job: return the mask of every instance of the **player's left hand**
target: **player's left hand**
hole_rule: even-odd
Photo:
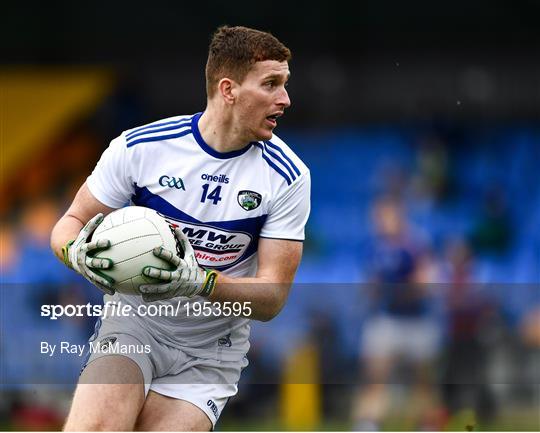
[[[206,270],[200,267],[196,259],[194,251],[187,237],[182,233],[181,229],[175,228],[175,235],[180,243],[184,253],[183,258],[179,257],[176,253],[159,246],[152,251],[154,255],[171,264],[174,269],[170,270],[148,266],[144,267],[142,272],[145,276],[163,281],[163,284],[153,284],[141,285],[139,289],[142,295],[143,301],[150,302],[183,296],[188,297],[192,297],[197,295],[204,296],[210,296],[215,286],[218,273],[212,270]]]

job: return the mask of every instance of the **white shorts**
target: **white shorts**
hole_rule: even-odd
[[[380,358],[399,357],[412,362],[430,361],[436,356],[440,342],[440,330],[436,322],[428,318],[418,317],[402,317],[379,315],[366,321],[362,335],[362,355],[366,357]]]
[[[235,395],[238,390],[238,383],[241,372],[248,364],[246,357],[239,361],[222,361],[191,356],[180,349],[168,346],[155,340],[149,332],[142,327],[129,327],[129,320],[121,323],[106,320],[96,322],[96,331],[89,341],[90,346],[86,361],[81,371],[89,364],[95,360],[107,355],[123,355],[134,361],[140,368],[144,377],[145,395],[151,390],[166,396],[187,401],[200,408],[208,417],[214,427],[229,398]]]

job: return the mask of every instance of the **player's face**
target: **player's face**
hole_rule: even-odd
[[[291,104],[287,91],[285,87],[290,75],[287,61],[280,62],[272,60],[256,62],[241,84],[238,88],[237,101],[238,118],[250,141],[269,140],[272,136],[272,131],[277,125],[277,120]]]

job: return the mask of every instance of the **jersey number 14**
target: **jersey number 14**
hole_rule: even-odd
[[[217,205],[219,201],[223,200],[222,199],[220,195],[222,186],[218,186],[209,193],[208,191],[209,191],[210,184],[206,184],[202,185],[203,191],[200,202],[203,203],[207,200],[212,200],[212,204]]]

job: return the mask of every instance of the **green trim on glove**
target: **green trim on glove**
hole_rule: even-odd
[[[62,258],[65,265],[72,269],[73,269],[73,267],[69,259],[69,250],[75,241],[76,240],[71,240],[66,243],[66,245],[62,247],[61,252],[62,250]]]

